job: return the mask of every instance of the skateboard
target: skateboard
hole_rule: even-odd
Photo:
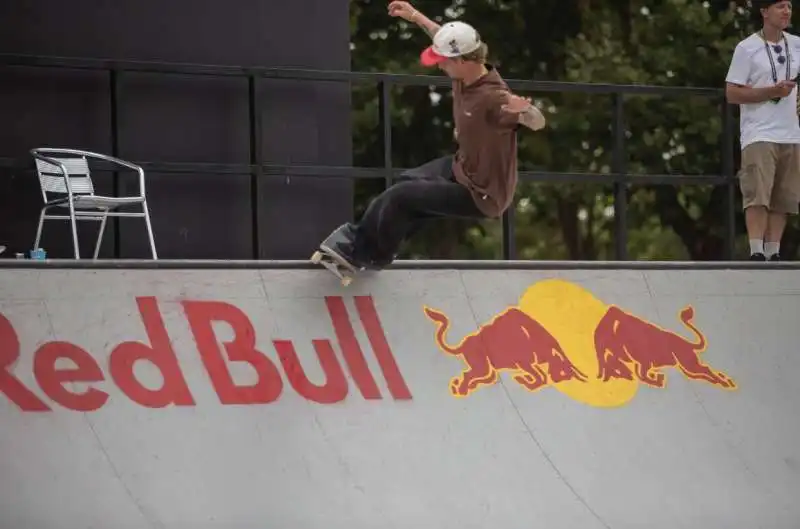
[[[336,254],[325,248],[321,247],[310,257],[313,264],[320,264],[340,279],[343,286],[347,287],[352,281],[354,277],[359,271]]]

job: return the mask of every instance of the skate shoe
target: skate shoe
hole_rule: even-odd
[[[355,232],[351,224],[347,223],[342,225],[332,232],[320,245],[321,250],[328,252],[345,261],[354,268],[363,271],[368,263],[358,257],[356,253],[354,241],[355,237]]]

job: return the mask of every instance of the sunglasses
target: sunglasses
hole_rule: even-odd
[[[783,49],[781,45],[780,44],[776,44],[771,46],[774,51],[777,55],[777,62],[782,65],[786,63],[786,58],[782,53]]]
[[[787,60],[787,56],[783,55],[783,47],[779,44],[771,44],[770,47],[776,55],[776,62],[780,65],[786,64]],[[770,100],[774,103],[779,103],[782,98],[774,98]],[[777,79],[775,76],[775,67],[773,63],[773,75],[777,83]],[[797,82],[797,76],[793,81]],[[772,58],[770,55],[770,60],[772,63]]]

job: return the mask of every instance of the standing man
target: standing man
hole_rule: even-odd
[[[532,130],[541,130],[545,124],[544,116],[525,98],[513,94],[495,68],[486,62],[488,48],[474,28],[462,22],[451,22],[440,26],[418,11],[407,1],[391,1],[388,7],[389,14],[416,24],[432,37],[434,43],[422,52],[420,60],[423,65],[439,68],[452,79],[453,110],[456,136],[459,146],[456,154],[437,159],[404,173],[405,180],[390,187],[372,201],[359,223],[340,226],[320,245],[323,250],[337,254],[358,268],[379,269],[388,265],[396,258],[401,243],[417,229],[422,221],[439,217],[482,218],[498,218],[511,205],[517,182],[517,130],[520,124]]]
[[[733,54],[726,80],[726,96],[729,102],[740,105],[741,165],[739,176],[750,246],[750,259],[756,261],[779,261],[780,242],[785,228],[787,215],[797,215],[800,198],[800,127],[798,123],[796,78],[800,64],[800,38],[785,31],[791,22],[792,6],[791,0],[753,0],[753,7],[760,10],[763,21],[762,29],[739,42]]]

